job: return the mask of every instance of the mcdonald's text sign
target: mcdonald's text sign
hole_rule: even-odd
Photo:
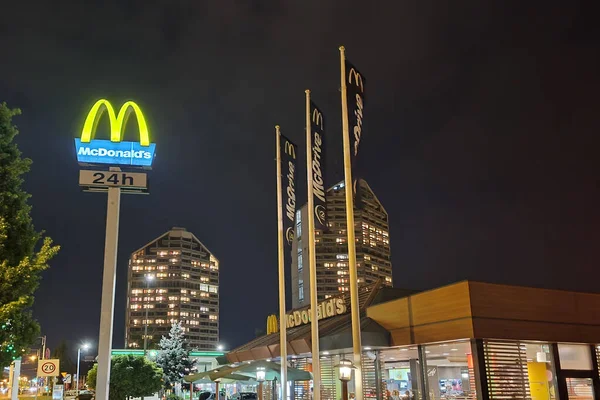
[[[88,164],[102,164],[132,166],[151,167],[154,158],[156,145],[150,142],[148,128],[143,113],[137,104],[131,101],[126,102],[116,114],[112,106],[107,100],[101,99],[96,102],[87,115],[82,132],[81,137],[75,139],[75,145],[78,162]],[[139,142],[122,141],[124,130],[131,113],[135,113],[139,132]],[[94,139],[98,123],[103,114],[108,114],[110,129],[110,140]]]

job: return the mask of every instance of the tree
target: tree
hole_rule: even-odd
[[[124,355],[120,356],[113,356],[111,359],[111,373],[109,391],[109,398],[112,400],[122,400],[132,397],[139,397],[150,396],[161,389],[163,372],[154,362],[150,361],[143,356]],[[96,363],[88,373],[87,378],[87,383],[90,388],[95,389],[97,380],[97,365]]]
[[[22,355],[35,340],[39,333],[39,324],[33,319],[30,309],[34,300],[33,294],[39,285],[42,270],[48,269],[48,262],[58,251],[60,247],[52,245],[52,240],[34,229],[30,213],[31,207],[27,202],[30,195],[21,188],[23,181],[22,176],[30,170],[31,160],[22,158],[14,139],[19,132],[12,123],[12,117],[21,113],[19,109],[9,109],[5,103],[0,103],[0,322],[0,368],[8,365],[16,358]]]
[[[52,352],[52,359],[60,359],[60,372],[74,373],[76,371],[76,367],[73,361],[69,355],[69,349],[66,342],[63,339],[59,344]]]
[[[164,373],[164,380],[165,388],[170,389],[176,384],[181,382],[184,376],[189,374],[193,366],[192,359],[190,361],[188,347],[184,335],[183,329],[180,322],[173,324],[170,330],[168,338],[163,336],[160,341],[159,346],[160,350],[157,359],[157,363],[162,369]]]

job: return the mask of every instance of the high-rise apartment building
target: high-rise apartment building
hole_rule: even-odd
[[[385,285],[392,286],[392,274],[388,214],[365,180],[359,179],[357,183],[360,191],[355,201],[355,226],[358,284],[369,283],[381,279]],[[345,191],[344,182],[335,185],[326,192],[328,231],[315,230],[316,252],[317,287],[318,300],[322,300],[335,295],[349,291],[349,281],[345,202]],[[296,235],[292,250],[292,300],[293,308],[301,307],[310,303],[307,207],[306,203],[296,214]]]
[[[174,228],[132,253],[129,261],[127,299],[125,345],[131,348],[143,348],[146,329],[148,348],[155,347],[162,336],[167,336],[173,322],[181,321],[191,348],[201,350],[216,350],[219,342],[219,261],[200,241],[196,236],[182,228]]]

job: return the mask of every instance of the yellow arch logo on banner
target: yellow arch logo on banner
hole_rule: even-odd
[[[91,108],[86,118],[81,135],[81,143],[89,143],[94,137],[98,123],[104,112],[108,113],[111,134],[110,137],[111,142],[121,142],[123,138],[124,129],[132,112],[135,113],[139,128],[140,139],[140,145],[149,147],[150,143],[148,128],[143,114],[139,106],[134,101],[128,101],[122,105],[117,115],[110,102],[105,99],[100,99]]]
[[[268,336],[270,334],[279,332],[278,323],[278,321],[276,315],[269,315],[267,318],[267,332]]]

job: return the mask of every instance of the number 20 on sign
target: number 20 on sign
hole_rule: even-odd
[[[44,359],[38,361],[38,370],[37,375],[40,377],[59,376],[59,359]]]

